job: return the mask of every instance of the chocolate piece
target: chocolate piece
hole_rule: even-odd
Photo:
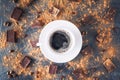
[[[84,48],[81,52],[83,55],[87,55],[92,53],[92,50],[90,46],[88,46]]]
[[[17,7],[15,7],[12,13],[11,18],[16,19],[14,20],[19,20],[23,12],[22,9],[21,9]]]
[[[22,63],[20,63],[23,68],[27,68],[31,62],[31,58],[27,56],[25,56],[21,62]]]
[[[12,24],[12,22],[8,21],[7,20],[4,24],[4,26],[11,26]]]
[[[113,8],[109,8],[106,12],[104,16],[103,17],[104,19],[108,21],[112,21],[116,13],[116,10]]]
[[[111,72],[116,68],[112,61],[109,59],[107,59],[103,64],[109,73],[110,72]]]
[[[49,69],[49,73],[52,74],[56,74],[58,66],[54,64],[50,65]]]
[[[58,8],[54,7],[53,7],[48,11],[55,17],[59,14],[60,10]]]
[[[16,36],[16,32],[12,30],[8,30],[7,33],[7,42],[16,42],[16,38],[17,40]]]

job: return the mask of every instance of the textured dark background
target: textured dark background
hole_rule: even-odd
[[[100,70],[104,71],[104,72],[106,73],[98,78],[101,80],[120,80],[120,0],[111,0],[111,6],[117,9],[117,12],[115,16],[114,25],[118,29],[117,32],[113,31],[112,32],[113,40],[111,44],[116,48],[116,55],[112,60],[115,65],[116,65],[116,69],[112,72],[110,73],[105,72],[106,70],[105,69],[101,63],[96,63],[93,65],[98,65],[97,69]],[[9,20],[10,14],[12,13],[13,9],[16,5],[10,0],[0,0],[0,33],[1,31],[0,35],[0,37],[2,32],[6,32],[9,29],[11,29],[11,27],[4,27],[3,24],[5,21]],[[7,72],[8,68],[4,67],[2,64],[2,57],[7,54],[10,49],[17,49],[15,48],[19,49],[27,46],[24,45],[28,43],[25,43],[25,40],[23,40],[16,44],[16,46],[12,46],[12,44],[9,44],[7,48],[3,49],[0,49],[0,80],[8,80],[6,72]],[[100,56],[96,53],[100,53],[99,52],[95,50],[97,50],[95,45],[94,44],[94,43],[96,32],[92,30],[87,27],[84,28],[80,30],[88,30],[89,34],[86,38],[89,40],[89,46],[90,44],[93,48],[96,56]],[[21,75],[22,76],[19,76],[18,80],[31,80],[33,79],[29,76],[25,76]],[[33,30],[29,28],[30,29],[26,28],[25,29],[25,33],[30,34],[28,33],[33,33],[37,30],[35,29]],[[27,14],[31,16],[32,17],[29,17],[31,21],[34,17],[34,14]],[[22,53],[26,54],[27,52],[27,48],[24,50],[22,50]],[[77,61],[80,57],[82,55],[80,55],[73,61]],[[95,63],[94,62],[94,61],[92,62],[92,58],[90,62],[91,63]],[[77,18],[76,16],[75,19]],[[45,63],[44,61],[44,63],[43,66]],[[92,64],[90,65],[93,66]],[[26,10],[27,12],[27,9]],[[47,62],[46,63],[47,65]]]

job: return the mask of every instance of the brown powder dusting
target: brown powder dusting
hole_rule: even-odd
[[[6,34],[4,33],[2,33],[0,39],[0,48],[5,48],[7,46],[6,41]]]
[[[38,19],[39,20],[43,20],[46,24],[50,22],[51,21],[55,20],[64,19],[70,20],[73,14],[71,13],[77,8],[78,4],[79,3],[74,2],[70,3],[66,0],[54,0],[56,1],[52,0],[50,0],[46,3],[48,3],[48,8],[51,9],[49,8],[55,7],[59,9],[60,10],[60,14],[56,17],[55,17],[51,14],[50,14],[49,10],[45,10]]]
[[[109,44],[112,40],[111,31],[107,28],[103,28],[103,30],[98,30],[98,34],[96,38],[96,39],[98,42],[98,47],[101,47],[102,48]]]
[[[30,3],[32,0],[19,0],[19,5],[24,8],[25,7],[27,7]]]
[[[56,77],[54,76],[56,75],[52,75],[48,73],[49,69],[49,67],[48,66],[44,67],[39,66],[36,68],[36,72],[34,78],[36,80],[51,80]]]
[[[93,29],[97,30],[97,34],[96,41],[98,48],[99,49],[105,49],[104,53],[100,56],[102,56],[102,61],[99,55],[96,59],[95,57],[95,61],[101,63],[107,58],[111,58],[115,57],[115,48],[110,44],[112,40],[112,37],[111,30],[113,27],[113,25],[110,25],[108,29],[104,26],[102,25],[107,24],[105,25],[112,23],[103,19],[101,15],[103,14],[103,10],[110,7],[109,6],[110,0],[103,0],[102,3],[104,4],[98,4],[92,0],[87,0],[85,3],[81,1],[80,2],[76,2],[68,0],[38,0],[40,1],[44,4],[36,4],[32,7],[34,7],[34,9],[30,9],[29,13],[37,13],[40,15],[38,16],[35,14],[35,16],[37,16],[35,20],[37,22],[35,25],[41,25],[37,23],[41,21],[45,23],[44,25],[54,20],[60,20],[58,19],[68,20],[72,21],[74,16],[75,16],[78,14],[80,14],[77,11],[78,7],[81,13],[86,10],[88,11],[87,14],[83,14],[83,16],[78,18],[77,18],[75,22],[73,21],[78,27],[81,26],[80,23],[81,20],[88,15],[94,16],[94,18],[101,23],[97,26],[93,27]],[[51,80],[57,76],[55,75],[51,75],[48,73],[49,69],[49,66],[42,67],[42,61],[48,60],[44,57],[41,57],[41,52],[39,48],[34,48],[30,51],[29,55],[34,58],[38,60],[38,63],[34,63],[35,69],[34,73],[36,73],[33,76],[35,80]],[[11,53],[3,57],[3,65],[15,71],[16,71],[17,74],[23,74],[27,75],[31,73],[32,72],[31,67],[25,69],[20,66],[20,61],[22,60],[23,56],[21,53],[17,52],[13,53]],[[86,70],[87,70],[89,63],[89,59],[94,56],[91,54],[81,58],[79,61],[72,61],[67,63],[75,69],[80,68],[85,71]],[[18,38],[24,37],[23,25],[27,23],[28,19],[22,18],[22,25],[18,25],[17,22],[11,19],[12,20],[14,24],[13,29],[18,32],[17,37],[18,35]],[[6,36],[4,32],[0,38],[0,48],[5,48],[6,46]],[[32,0],[20,0],[19,2],[19,6],[23,8],[27,6],[28,6],[31,1]],[[60,12],[57,16],[52,15],[49,11],[50,8],[54,7],[59,8]],[[105,74],[101,71],[98,71],[94,73],[98,76]],[[84,77],[84,79],[82,80],[93,80],[93,78],[91,77]],[[71,77],[73,76],[68,75],[68,79],[71,80],[75,80]],[[45,7],[44,3],[48,4],[46,8],[42,10],[43,7]],[[92,5],[96,5],[96,8],[94,9],[91,8]],[[33,25],[34,27],[34,19],[31,23],[31,25]],[[30,43],[30,39],[28,39],[29,44]],[[38,31],[38,32],[39,33],[41,30]],[[40,28],[43,27],[42,25]],[[88,40],[85,41],[88,42]],[[93,73],[92,77],[94,75]],[[89,6],[91,7],[88,7]]]
[[[25,68],[27,69],[22,68],[21,64],[20,66],[21,59],[22,61],[23,55],[19,52],[15,52],[13,53],[9,53],[9,55],[4,56],[3,59],[3,65],[7,67],[12,70],[14,70],[18,75],[25,74],[23,75],[28,75],[31,70],[29,69],[31,68]]]

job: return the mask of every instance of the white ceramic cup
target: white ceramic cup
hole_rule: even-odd
[[[76,57],[79,53],[82,47],[82,37],[79,29],[72,23],[68,21],[64,20],[56,20],[54,21],[53,21],[47,24],[43,29],[40,34],[39,39],[39,43],[38,41],[37,46],[40,46],[41,51],[45,57],[52,61],[52,62],[59,63],[64,63],[70,61]],[[67,50],[63,52],[58,52],[51,47],[50,43],[50,39],[52,35],[56,32],[58,31],[62,31],[66,33],[67,33],[68,37],[69,35],[70,41],[69,46]]]

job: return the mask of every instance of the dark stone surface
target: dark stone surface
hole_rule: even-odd
[[[113,72],[109,73],[107,73],[105,69],[102,65],[103,64],[94,61],[94,58],[98,57],[98,56],[102,58],[102,56],[100,56],[99,51],[96,46],[95,41],[96,40],[95,37],[97,33],[95,30],[91,29],[94,26],[90,25],[84,26],[85,27],[81,26],[79,29],[82,31],[87,31],[88,34],[87,35],[83,37],[83,41],[84,40],[88,39],[90,41],[87,43],[83,44],[83,47],[89,44],[93,50],[94,55],[93,56],[90,60],[87,61],[91,64],[89,64],[89,68],[96,67],[96,71],[101,71],[105,72],[105,74],[100,76],[99,75],[99,80],[120,80],[120,43],[119,45],[120,41],[120,0],[111,0],[111,6],[115,8],[116,10],[116,14],[114,20],[114,24],[115,28],[113,29],[112,34],[113,40],[111,44],[113,44],[116,49],[116,55],[112,60],[116,66],[116,68]],[[33,78],[32,77],[28,75],[28,76],[21,75],[14,79],[15,78],[11,79],[8,79],[7,74],[6,74],[9,69],[3,66],[2,63],[2,57],[7,54],[8,54],[9,50],[14,49],[16,50],[17,49],[22,52],[22,53],[27,54],[31,48],[26,48],[26,45],[29,45],[24,41],[26,40],[19,39],[18,42],[20,42],[15,45],[17,46],[14,46],[11,44],[8,45],[6,49],[0,49],[0,80],[17,80],[15,79],[20,80],[33,80]],[[8,32],[6,31],[13,28],[11,27],[5,27],[3,24],[4,22],[9,21],[9,18],[12,13],[13,10],[16,5],[17,4],[12,3],[12,0],[0,0],[0,32],[3,32]],[[37,29],[33,29],[29,27],[30,28],[26,28],[24,32],[27,34],[31,34],[30,35],[37,31]],[[86,12],[83,12],[83,13],[79,10],[78,9],[79,14],[73,18],[72,22],[75,22],[76,18],[81,17],[82,14]],[[71,73],[72,69],[69,70],[65,68],[64,70],[67,70],[63,72],[66,74],[70,74],[72,77],[73,75],[69,73]],[[30,15],[29,20],[30,21],[35,17],[32,14],[28,13],[25,14],[22,16],[26,16],[26,14]],[[72,61],[77,61],[82,57],[81,53],[77,58]],[[43,62],[44,65],[48,65],[46,64],[44,63],[46,63],[50,64],[47,62],[49,61],[45,62],[47,61]],[[94,0],[97,1],[98,3],[98,0]],[[95,8],[94,5],[93,7]],[[27,10],[25,11],[27,12]],[[0,34],[1,37],[1,33]]]

